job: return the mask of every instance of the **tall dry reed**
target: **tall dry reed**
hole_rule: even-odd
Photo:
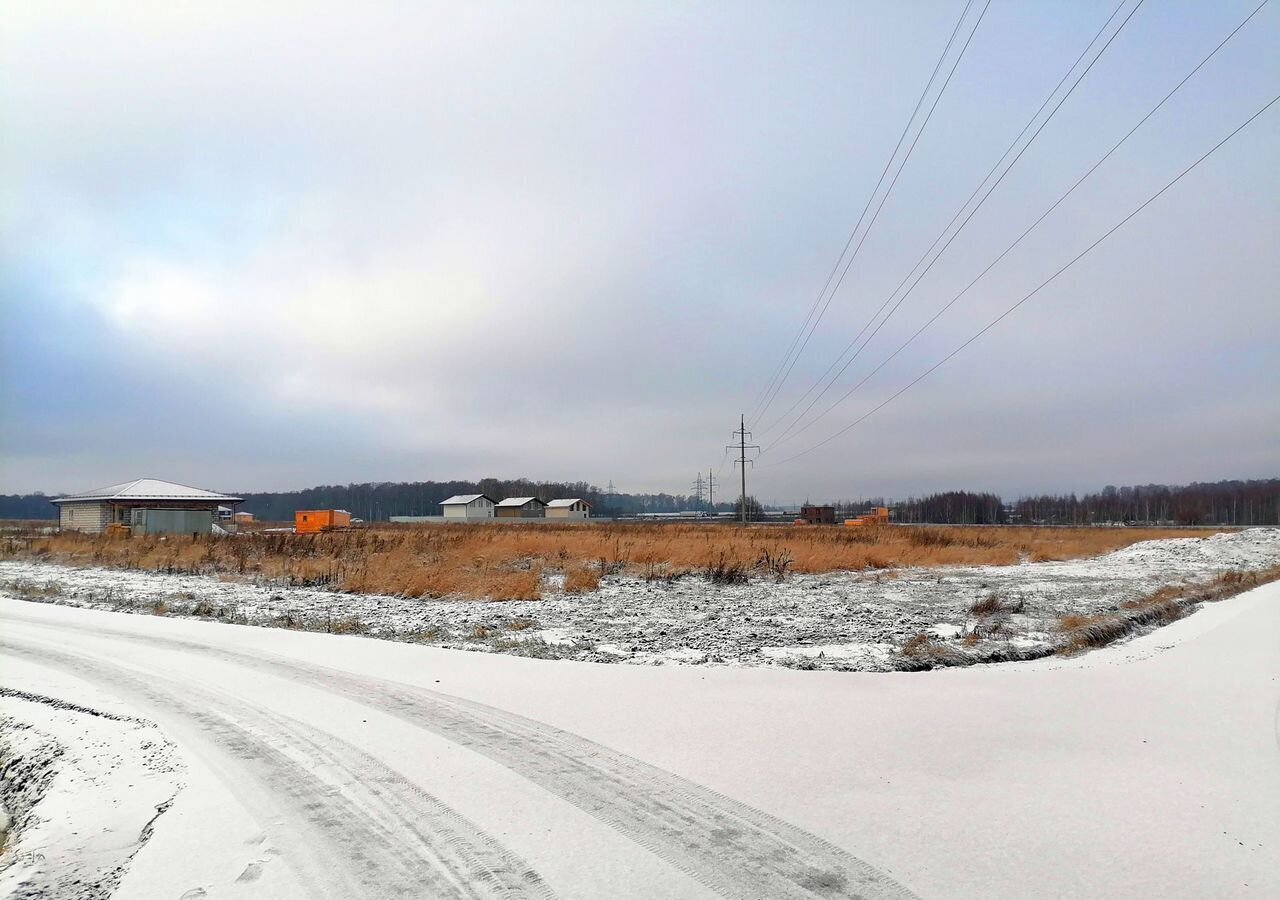
[[[1173,537],[1202,537],[1217,531],[1143,528],[923,527],[896,526],[873,528],[643,524],[536,525],[534,524],[386,526],[314,535],[262,532],[228,537],[145,536],[124,540],[73,533],[0,539],[0,556],[175,573],[202,573],[274,583],[416,597],[486,597],[526,600],[540,595],[543,571],[566,572],[574,590],[593,590],[591,575],[661,573],[666,578],[736,569],[781,578],[788,572],[816,573],[949,565],[1008,565],[1024,560],[1057,560],[1095,556],[1144,540]]]

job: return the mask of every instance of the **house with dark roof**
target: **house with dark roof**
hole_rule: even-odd
[[[495,509],[497,518],[540,518],[544,517],[546,505],[543,501],[536,497],[516,497],[502,500],[496,504]]]

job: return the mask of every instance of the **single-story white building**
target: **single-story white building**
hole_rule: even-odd
[[[567,499],[556,499],[548,502],[545,514],[547,518],[568,519],[587,519],[590,514],[590,504],[579,498],[571,498]]]
[[[184,534],[210,534],[221,507],[242,502],[240,498],[164,481],[145,478],[57,498],[52,501],[59,509],[60,529],[98,534],[113,524],[129,526],[135,534],[169,533]]]
[[[517,497],[504,499],[496,504],[496,516],[500,518],[540,518],[544,516],[544,511],[547,504],[536,497]]]
[[[483,494],[454,495],[441,503],[444,518],[448,520],[471,520],[490,519],[494,518],[495,500]]]

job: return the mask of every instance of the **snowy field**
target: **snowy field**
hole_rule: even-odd
[[[923,673],[840,673],[732,666],[625,666],[529,659],[280,629],[248,628],[0,599],[0,650],[6,773],[36,772],[2,784],[5,805],[26,807],[12,845],[0,860],[0,885],[13,896],[149,898],[673,898],[1239,898],[1280,896],[1276,686],[1280,681],[1280,582],[1225,600],[1146,636],[1083,656]]]
[[[918,634],[990,660],[1051,652],[1056,622],[1065,615],[1108,615],[1166,585],[1202,582],[1228,571],[1251,571],[1280,565],[1280,529],[1252,529],[1232,534],[1143,542],[1098,558],[1000,567],[958,567],[790,576],[782,583],[760,578],[743,585],[713,585],[700,576],[655,583],[631,577],[607,576],[598,591],[574,596],[551,589],[537,601],[429,600],[346,594],[310,589],[278,589],[203,576],[169,575],[112,569],[72,568],[21,561],[0,561],[0,594],[105,610],[208,618],[237,623],[379,636],[452,648],[597,662],[761,665],[884,672],[902,665],[901,647]],[[987,598],[1000,607],[994,615],[974,615],[970,606]]]

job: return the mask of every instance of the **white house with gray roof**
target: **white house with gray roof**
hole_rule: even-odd
[[[160,533],[211,534],[220,506],[232,506],[241,502],[241,498],[157,479],[143,478],[132,481],[68,495],[51,501],[59,508],[59,523],[62,530],[98,534],[112,524],[129,526],[134,534]]]
[[[495,501],[491,498],[484,494],[454,495],[441,503],[444,518],[448,520],[469,521],[491,519],[495,516]]]

